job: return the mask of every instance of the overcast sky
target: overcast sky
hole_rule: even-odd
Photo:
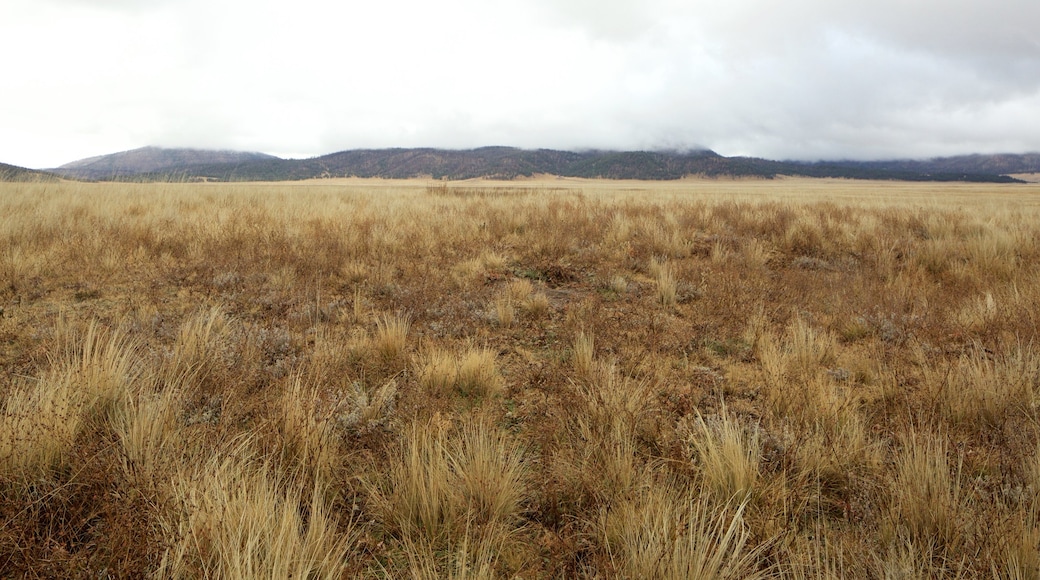
[[[260,151],[287,157],[308,157],[350,148],[423,146],[465,148],[489,145],[560,148],[647,149],[708,147],[722,154],[802,159],[925,157],[976,152],[1040,151],[1040,0],[369,0],[1,0],[0,15],[0,162],[43,169],[81,158],[151,145]]]

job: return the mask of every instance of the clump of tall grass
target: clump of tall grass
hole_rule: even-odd
[[[232,330],[232,323],[220,306],[214,306],[206,310],[201,310],[190,316],[180,326],[175,343],[160,372],[168,384],[198,383],[218,373],[222,364],[221,355],[226,342]]]
[[[572,358],[573,366],[580,377],[588,377],[592,371],[595,350],[594,347],[594,337],[581,330],[574,340],[572,350],[573,354]]]
[[[733,499],[742,503],[755,493],[759,477],[759,466],[761,459],[761,439],[758,428],[752,425],[745,425],[730,416],[724,407],[721,415],[708,418],[698,415],[686,434],[686,440],[692,449],[704,490],[717,501],[723,503]]]
[[[392,528],[403,537],[441,543],[458,534],[469,524],[512,524],[517,516],[526,486],[527,470],[524,460],[524,450],[517,442],[485,420],[473,420],[452,436],[434,424],[413,423],[401,444],[401,452],[393,460],[385,482],[370,485],[371,496]]]
[[[394,361],[403,355],[407,346],[407,339],[410,328],[410,322],[405,315],[399,313],[395,315],[385,314],[376,319],[376,333],[372,342],[375,352],[385,361]]]
[[[515,308],[511,299],[507,296],[500,296],[494,300],[494,308],[496,316],[496,320],[501,327],[506,328],[512,326],[515,319]]]
[[[132,383],[137,377],[133,355],[134,343],[121,333],[104,329],[92,320],[81,333],[67,324],[67,320],[59,319],[56,340],[60,354],[51,360],[51,369],[32,381],[24,388],[13,389],[6,399],[0,419],[0,468],[11,477],[32,479],[44,476],[66,459],[75,439],[88,422],[96,418],[106,427],[118,421],[132,395]]]
[[[77,396],[81,397],[88,412],[95,413],[108,421],[117,415],[128,398],[132,383],[137,376],[133,354],[135,343],[121,332],[106,330],[91,320],[81,334],[71,331],[64,338],[64,352],[61,359],[52,361],[52,365],[66,369],[76,386]]]
[[[320,390],[314,386],[306,385],[298,373],[291,378],[282,395],[277,425],[281,440],[281,448],[284,462],[296,469],[300,469],[306,472],[327,475],[340,455],[340,439],[336,429],[336,407],[322,397]]]
[[[179,429],[185,394],[184,387],[177,385],[160,385],[157,390],[148,384],[132,396],[114,424],[113,429],[119,439],[124,475],[143,489],[157,490],[163,487],[166,478],[183,451],[184,442]]]
[[[496,577],[495,566],[498,559],[499,537],[493,534],[483,534],[475,538],[467,531],[458,542],[449,544],[446,549],[438,548],[436,544],[425,540],[404,539],[403,544],[408,562],[407,575],[414,580],[482,580]]]
[[[660,484],[646,488],[638,497],[605,511],[600,518],[604,543],[621,576],[628,578],[683,579],[736,579],[771,578],[772,571],[758,567],[759,550],[749,548],[750,532],[744,518],[746,502],[726,503],[721,511],[713,504]]]
[[[456,387],[464,396],[488,397],[498,395],[504,388],[504,380],[499,372],[495,353],[487,347],[480,348],[470,348],[459,358],[456,375]]]
[[[677,303],[678,291],[678,286],[672,266],[667,263],[663,263],[653,260],[649,268],[650,274],[654,277],[656,284],[656,296],[659,303],[666,308],[674,307]]]
[[[531,316],[536,318],[543,317],[550,311],[550,302],[546,294],[541,292],[535,292],[526,297],[521,304],[522,309]]]
[[[51,470],[66,460],[74,442],[84,423],[84,403],[72,373],[67,371],[49,373],[33,382],[29,386],[13,390],[6,398],[0,418],[0,469],[5,480],[31,480],[47,476]]]
[[[638,433],[647,427],[655,410],[652,393],[652,384],[647,380],[635,380],[622,374],[613,359],[592,365],[589,379],[578,384],[578,392],[582,405],[574,409],[580,421],[587,422],[592,430],[603,432],[616,428],[625,433]]]
[[[426,352],[416,359],[416,368],[420,384],[428,391],[438,394],[448,394],[456,384],[458,376],[458,362],[451,352],[437,347],[429,347]]]
[[[754,347],[764,381],[766,399],[775,415],[807,426],[815,422],[818,418],[840,404],[841,396],[833,385],[821,376],[821,372],[835,360],[836,346],[833,335],[816,331],[801,318],[797,318],[789,325],[783,338],[779,340],[769,332],[758,332]]]
[[[347,556],[352,548],[356,532],[351,524],[343,532],[336,520],[327,491],[327,484],[317,481],[308,488],[293,480],[280,481],[275,470],[254,458],[246,443],[226,454],[217,454],[195,467],[187,467],[171,484],[177,509],[163,520],[167,538],[174,539],[163,556],[156,574],[161,577],[198,576],[228,578],[340,578],[348,568]]]
[[[533,292],[533,286],[529,280],[523,279],[519,279],[511,281],[506,289],[506,294],[512,302],[522,303],[530,297]]]
[[[528,468],[524,460],[525,450],[516,439],[496,427],[488,419],[471,419],[461,427],[461,431],[449,446],[448,451],[452,469],[457,479],[457,489],[461,496],[460,500],[467,509],[467,519],[478,524],[497,523],[512,524],[517,517],[526,492]]]
[[[962,496],[960,467],[951,472],[946,444],[939,436],[911,432],[897,461],[895,478],[893,482],[892,524],[906,532],[908,540],[917,545],[934,544],[939,550],[956,551],[965,539],[966,498]]]
[[[1040,386],[1040,358],[1030,346],[1020,345],[996,356],[991,356],[977,349],[960,357],[948,372],[936,367],[930,361],[922,348],[918,345],[914,352],[924,378],[923,385],[925,391],[941,411],[943,418],[954,424],[979,425],[992,428],[998,427],[1011,418],[1014,412],[1026,412],[1033,407],[1037,391]]]

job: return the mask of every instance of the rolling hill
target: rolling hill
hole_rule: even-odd
[[[17,182],[34,181],[55,181],[58,179],[55,175],[42,171],[30,169],[3,163],[0,163],[0,181],[13,181]]]

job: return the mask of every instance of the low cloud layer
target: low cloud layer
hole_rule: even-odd
[[[936,0],[855,2],[818,0],[706,2],[682,0],[448,0],[439,3],[399,0],[371,3],[303,0],[290,4],[268,0],[10,0],[0,7],[0,50],[5,56],[5,72],[0,77],[0,161],[44,168],[87,156],[150,145],[240,149],[303,157],[356,147],[513,145],[522,147],[639,149],[709,147],[723,154],[804,159],[923,157],[974,152],[1040,151],[1040,3],[1029,1]]]

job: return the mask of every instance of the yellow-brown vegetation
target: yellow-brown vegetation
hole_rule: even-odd
[[[818,578],[1039,577],[1040,557],[1040,191],[1036,185],[901,184],[828,180],[617,182],[564,179],[517,183],[354,180],[268,184],[0,183],[0,577]]]

